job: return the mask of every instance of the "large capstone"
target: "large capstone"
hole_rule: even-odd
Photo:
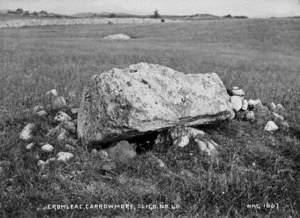
[[[216,73],[200,74],[186,74],[179,72],[167,67],[155,64],[140,63],[135,65],[132,65],[125,69],[115,69],[99,74],[93,76],[88,87],[84,89],[78,116],[78,135],[84,144],[97,143],[107,143],[129,138],[168,127],[181,126],[191,126],[204,124],[208,124],[232,118],[234,114],[230,101],[230,98],[222,81]]]

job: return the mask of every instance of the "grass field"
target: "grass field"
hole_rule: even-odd
[[[300,195],[299,165],[300,151],[300,19],[259,19],[203,21],[186,23],[143,25],[101,25],[32,27],[16,29],[0,29],[0,160],[10,160],[10,169],[0,179],[0,193],[7,193],[1,195],[0,216],[7,217],[41,217],[44,212],[53,217],[87,217],[101,215],[125,215],[125,211],[120,210],[112,211],[38,211],[34,209],[52,203],[91,202],[142,203],[165,202],[181,204],[181,208],[175,211],[167,210],[160,212],[146,210],[130,212],[129,217],[153,214],[160,215],[179,215],[211,217],[256,217],[296,217],[300,215],[298,211]],[[116,67],[124,67],[137,62],[145,62],[162,64],[186,73],[204,73],[213,71],[219,74],[227,87],[235,85],[243,88],[248,98],[259,98],[264,102],[282,103],[287,110],[287,119],[291,127],[292,133],[279,132],[275,135],[267,134],[256,124],[234,122],[205,129],[222,147],[220,164],[211,163],[204,155],[193,167],[184,154],[189,152],[188,147],[176,161],[170,159],[178,152],[172,149],[164,154],[156,154],[176,173],[188,166],[196,179],[175,177],[157,169],[151,161],[152,152],[140,154],[131,164],[119,167],[104,178],[98,167],[102,161],[82,148],[78,148],[75,160],[68,165],[52,164],[47,171],[49,176],[46,180],[37,169],[33,154],[25,152],[24,145],[17,137],[25,122],[34,119],[29,109],[40,103],[45,103],[45,92],[55,87],[62,95],[67,96],[70,91],[75,92],[77,97],[68,98],[72,104],[78,105],[82,89],[92,75]],[[156,185],[158,192],[138,192],[126,186],[119,186],[116,178],[124,172],[127,176],[142,178]],[[248,210],[245,205],[265,202],[279,203],[279,210]],[[112,33],[125,33],[134,38],[129,41],[103,41],[101,37]],[[72,180],[66,178],[69,173],[77,171],[81,172]]]

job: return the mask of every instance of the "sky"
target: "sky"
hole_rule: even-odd
[[[245,15],[251,17],[268,17],[273,16],[277,17],[286,16],[300,16],[300,0],[0,0],[0,10],[7,9],[15,10],[17,8],[22,8],[25,10],[35,11],[46,10],[46,11],[64,14],[71,14],[83,12],[122,12],[140,14],[152,14],[154,10],[158,10],[160,14],[179,15],[186,15],[200,13],[208,13],[218,15],[224,15],[228,14],[237,15]]]

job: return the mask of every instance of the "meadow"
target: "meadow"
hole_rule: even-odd
[[[37,211],[36,208],[51,203],[90,202],[126,202],[143,203],[164,202],[179,203],[182,207],[177,211],[167,210],[157,212],[149,210],[129,211],[129,217],[137,217],[151,215],[222,217],[297,217],[299,204],[300,110],[300,19],[283,18],[281,19],[231,19],[189,22],[134,25],[133,24],[57,26],[0,29],[0,160],[10,161],[10,169],[0,181],[0,193],[9,193],[1,195],[0,214],[4,217],[40,217],[46,213],[51,217],[95,217],[100,215],[99,211]],[[176,151],[171,149],[165,153],[146,152],[141,154],[130,164],[123,166],[106,176],[97,168],[102,161],[83,148],[79,147],[74,161],[68,165],[54,164],[47,169],[48,179],[43,177],[36,166],[34,155],[24,151],[24,143],[18,139],[18,135],[25,123],[32,119],[31,109],[38,104],[46,103],[45,94],[48,90],[55,88],[74,105],[79,104],[82,89],[93,74],[102,72],[115,67],[121,68],[139,62],[155,63],[165,65],[186,73],[198,73],[217,72],[227,87],[238,86],[245,90],[247,98],[259,98],[264,102],[282,103],[287,111],[287,120],[292,128],[290,133],[279,132],[275,135],[267,135],[257,124],[243,124],[235,122],[205,128],[222,147],[220,164],[212,163],[202,155],[196,166],[192,166],[185,155],[179,156],[176,164],[171,158],[176,157]],[[134,177],[142,178],[156,184],[158,192],[144,191],[138,192],[129,187],[120,186],[116,179],[121,173]],[[177,172],[189,166],[195,178],[175,176],[159,171],[151,161],[152,153],[163,159],[172,171]],[[279,203],[280,210],[250,210],[244,205],[254,203],[270,202]],[[104,41],[102,37],[114,33],[125,33],[133,38],[127,41]],[[124,216],[128,214],[121,210],[109,211],[100,211],[107,216],[119,215]],[[71,180],[65,176],[72,172],[81,172]]]

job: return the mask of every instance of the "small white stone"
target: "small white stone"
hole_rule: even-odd
[[[239,96],[231,96],[231,101],[233,108],[236,112],[240,111],[243,105],[243,98]]]
[[[41,110],[35,113],[37,114],[37,115],[41,117],[47,116],[48,114],[45,110]]]
[[[180,140],[177,145],[182,148],[188,145],[189,143],[189,136],[187,135],[184,136],[179,139]]]
[[[54,98],[52,104],[52,108],[55,109],[59,109],[67,106],[67,103],[64,97],[62,96],[58,96]]]
[[[54,120],[58,122],[62,122],[71,121],[72,119],[69,115],[62,111],[59,111],[56,115],[54,119]]]
[[[240,89],[233,89],[236,87],[232,87],[234,88],[231,90],[232,95],[235,96],[245,96],[245,94],[244,90]]]
[[[275,118],[281,121],[284,121],[284,117],[283,116],[278,114],[274,112],[272,113]]]
[[[54,96],[58,96],[58,93],[56,89],[51,89],[53,90],[48,90],[50,91],[46,92],[46,96],[52,96],[50,95]]]
[[[33,136],[32,132],[35,126],[35,124],[31,123],[30,123],[25,126],[20,134],[20,139],[25,140],[23,141],[28,141],[28,140],[32,139]]]
[[[271,102],[269,106],[270,110],[272,111],[276,111],[276,106],[274,102]]]
[[[196,138],[195,141],[197,144],[200,150],[204,151],[204,152],[208,153],[209,156],[216,154],[217,154],[217,152],[216,148],[218,145],[214,141],[200,138]]]
[[[164,162],[160,159],[157,160],[159,165],[161,168],[165,168],[166,166]]]
[[[54,149],[54,147],[53,146],[49,144],[46,144],[41,147],[42,151],[49,153],[53,151]]]
[[[26,149],[29,150],[31,150],[34,146],[36,144],[33,143],[29,143],[31,144],[26,145]]]
[[[40,105],[38,105],[34,107],[33,110],[36,114],[38,112],[45,109],[44,108],[44,107]]]
[[[253,111],[246,111],[245,118],[247,121],[254,121],[255,119],[255,115]]]
[[[262,103],[260,99],[255,99],[257,100],[250,99],[248,102],[248,106],[254,107],[258,105],[262,105]]]
[[[248,108],[248,101],[245,99],[244,98],[242,105],[242,110],[246,111]]]
[[[71,153],[67,152],[59,152],[57,155],[57,160],[60,161],[66,162],[73,158],[75,156]]]
[[[276,107],[278,110],[283,110],[281,111],[285,110],[284,106],[281,104],[277,104]]]
[[[269,132],[278,130],[278,126],[272,121],[268,121],[264,129],[265,131],[269,131]]]
[[[54,157],[50,157],[52,158],[47,159],[45,163],[46,164],[50,164],[48,163],[52,162],[56,161],[56,158]]]
[[[45,165],[45,161],[41,160],[38,160],[37,165],[37,166],[41,166]]]

